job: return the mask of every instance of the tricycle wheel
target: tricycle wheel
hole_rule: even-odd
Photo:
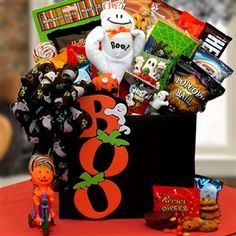
[[[34,222],[32,215],[30,214],[28,214],[28,222],[30,229],[33,225],[33,220]]]
[[[44,236],[48,236],[48,224],[43,224],[42,227]]]
[[[48,236],[48,232],[49,228],[48,219],[49,213],[48,215],[48,210],[44,210],[43,213],[43,220],[42,227],[44,235],[44,236]]]
[[[52,217],[50,222],[52,226],[53,224],[54,226],[54,219]]]

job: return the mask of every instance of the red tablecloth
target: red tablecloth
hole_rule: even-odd
[[[31,181],[26,181],[21,183],[1,188],[0,191],[0,236],[20,236],[43,235],[41,228],[29,228],[27,217],[32,208],[32,185]],[[55,221],[55,225],[50,228],[49,236],[71,236],[75,235],[82,236],[119,236],[123,235],[132,236],[173,236],[169,233],[165,233],[146,227],[144,219],[116,219],[96,221],[82,220],[61,220],[56,217]],[[204,233],[191,233],[191,236],[225,236],[236,232],[236,189],[225,186],[220,193],[219,203],[222,211],[221,223],[220,223],[218,232]],[[55,209],[58,216],[58,197],[56,193],[56,198]]]

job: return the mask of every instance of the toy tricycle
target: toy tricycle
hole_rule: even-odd
[[[54,224],[54,220],[55,216],[54,210],[52,208],[52,203],[54,200],[54,193],[51,187],[51,185],[53,178],[53,172],[49,166],[45,164],[43,164],[34,168],[32,172],[32,182],[34,183],[35,187],[33,197],[33,202],[34,202],[32,211],[28,216],[29,227],[37,226],[41,226],[44,234],[46,236],[48,235],[49,227],[50,224]]]

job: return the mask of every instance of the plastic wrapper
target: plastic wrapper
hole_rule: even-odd
[[[198,188],[200,192],[200,215],[201,219],[206,220],[216,220],[220,221],[219,218],[221,216],[220,207],[218,203],[218,200],[219,194],[223,187],[223,182],[217,179],[198,175],[195,176],[195,181]]]
[[[153,188],[154,204],[154,211],[172,212],[176,212],[183,216],[199,216],[200,204],[199,190],[196,188],[187,188],[171,186],[155,186],[154,184]]]
[[[176,24],[182,12],[181,10],[177,9],[172,6],[168,4],[164,1],[160,0],[153,0],[151,10],[151,14],[152,24],[155,24],[157,20],[161,18],[162,19],[166,20],[173,24]]]
[[[233,72],[233,70],[223,62],[219,59],[211,54],[207,51],[202,48],[199,48],[195,54],[193,58],[193,61],[196,63],[213,78],[219,82],[220,83],[222,83],[223,82],[225,78],[229,77]]]
[[[229,42],[233,39],[219,30],[215,28],[215,27],[208,23],[206,23],[204,30],[201,35],[200,38],[202,42],[201,47],[203,48],[213,55],[219,58],[226,48],[229,43]]]
[[[176,24],[178,26],[184,30],[185,30],[193,37],[199,38],[199,37],[204,29],[205,27],[205,22],[202,21],[189,13],[190,12],[185,11],[183,12],[182,12]]]
[[[168,85],[167,91],[169,92],[168,100],[169,102],[169,110],[173,112],[194,113],[200,111],[204,111],[206,103],[210,100],[220,96],[225,92],[225,89],[214,79],[210,76],[202,69],[195,63],[190,59],[184,56],[182,56],[177,62],[174,73]]]

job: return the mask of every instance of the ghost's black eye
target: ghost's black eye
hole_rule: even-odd
[[[116,18],[118,18],[118,14],[116,14]]]
[[[151,61],[148,61],[148,64],[151,64]]]
[[[152,67],[156,66],[154,65],[156,64],[152,63]]]
[[[123,17],[122,13],[120,16],[121,20]]]

